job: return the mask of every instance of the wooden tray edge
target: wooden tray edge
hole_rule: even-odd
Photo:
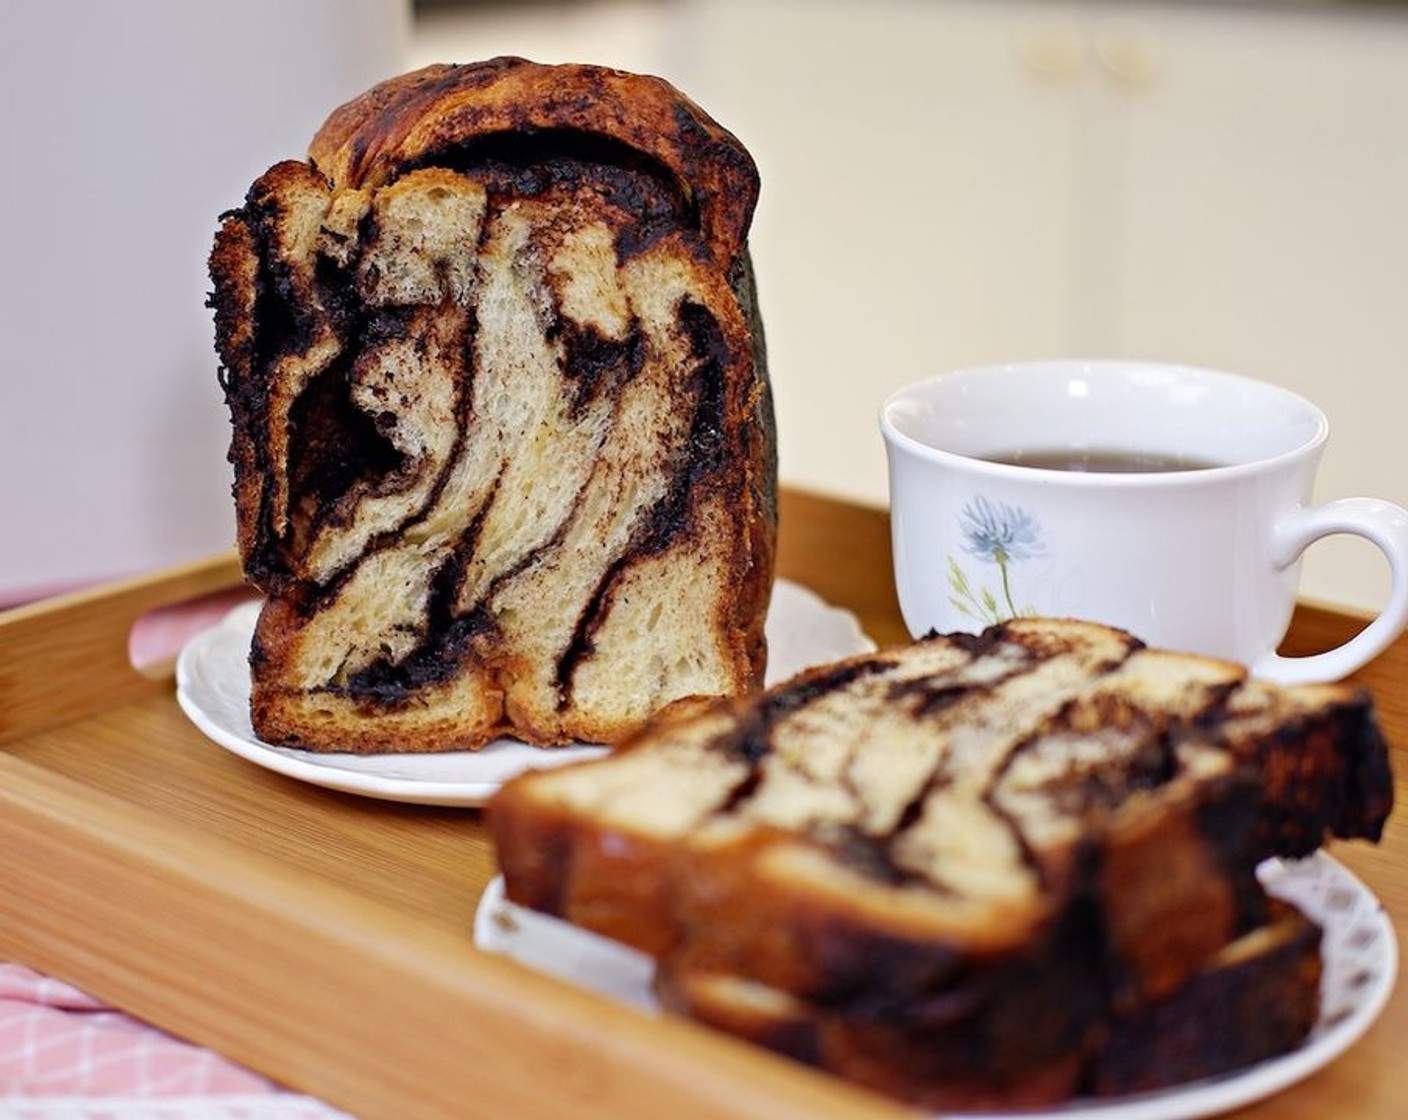
[[[0,754],[0,954],[57,974],[162,1027],[363,1117],[511,1115],[520,1120],[557,1118],[568,1101],[574,1115],[629,1118],[879,1118],[912,1115],[888,1102],[684,1021],[651,1018],[475,949],[467,929],[463,939],[428,928],[388,907],[226,844],[179,844],[167,822],[16,757]]]
[[[132,665],[128,641],[138,620],[151,611],[238,586],[243,582],[234,551],[177,567],[45,600],[0,613],[0,745],[47,728],[157,694],[170,688],[163,675],[145,676]]]
[[[512,1115],[517,1120],[549,1120],[570,1111],[584,1117],[777,1118],[857,1120],[913,1115],[889,1102],[685,1021],[651,1018],[477,950],[467,929],[462,938],[424,925],[395,909],[194,830],[7,752],[3,745],[114,708],[172,694],[169,678],[142,676],[127,655],[132,626],[149,611],[241,585],[237,557],[229,554],[0,612],[0,955],[64,978],[126,1011],[361,1117]]]

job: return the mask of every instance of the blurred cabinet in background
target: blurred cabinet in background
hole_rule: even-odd
[[[1057,2],[717,0],[683,6],[679,81],[751,145],[765,177],[754,243],[778,396],[785,479],[879,503],[886,497],[883,453],[872,417],[892,388],[951,366],[1053,356],[1144,357],[1224,367],[1284,384],[1317,400],[1335,429],[1321,475],[1321,499],[1365,492],[1408,503],[1402,423],[1408,412],[1408,50],[1408,14],[1391,8]],[[1360,541],[1334,540],[1307,556],[1305,594],[1361,607],[1378,602],[1386,586],[1378,554]]]

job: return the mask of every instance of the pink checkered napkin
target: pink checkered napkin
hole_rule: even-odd
[[[341,1114],[317,1101],[285,1092],[268,1080],[208,1050],[183,1042],[113,1009],[69,985],[14,963],[0,963],[0,1116],[22,1120],[80,1116],[85,1120],[199,1116],[255,1120],[332,1120]],[[180,1107],[175,1110],[157,1108],[163,1100]]]

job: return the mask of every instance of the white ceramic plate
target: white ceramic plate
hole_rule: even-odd
[[[1297,1050],[1229,1074],[1154,1093],[1099,1101],[1082,1100],[1048,1111],[1004,1114],[1025,1120],[1191,1120],[1223,1113],[1275,1094],[1333,1061],[1364,1033],[1381,1012],[1393,987],[1397,966],[1397,948],[1392,925],[1374,893],[1329,855],[1318,853],[1302,861],[1268,860],[1258,871],[1269,893],[1290,901],[1323,927],[1323,970],[1320,1019],[1308,1039]],[[514,905],[504,898],[502,878],[495,878],[486,889],[476,913],[475,942],[481,949],[506,955],[531,968],[649,1012],[659,1011],[650,988],[654,962],[644,955],[570,925]],[[963,1120],[991,1120],[1003,1114],[964,1114]]]
[[[273,746],[258,739],[251,725],[248,655],[260,604],[248,603],[234,609],[218,625],[195,636],[183,647],[177,662],[177,700],[185,713],[207,737],[232,752],[271,771],[327,788],[386,800],[450,806],[481,806],[508,779],[528,769],[559,765],[605,753],[605,748],[588,744],[543,750],[509,739],[500,739],[477,751],[418,755],[325,753]],[[792,582],[777,580],[765,629],[769,645],[767,684],[778,682],[808,667],[875,648],[852,614],[828,604],[810,591]]]

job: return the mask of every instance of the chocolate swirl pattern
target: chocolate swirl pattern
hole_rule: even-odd
[[[1079,621],[1015,620],[976,635],[944,635],[807,672],[760,695],[647,729],[628,749],[568,771],[520,776],[496,794],[490,814],[508,899],[618,939],[657,958],[656,992],[673,1009],[916,1103],[939,1109],[1033,1106],[1088,1092],[1121,1094],[1215,1073],[1296,1046],[1316,1019],[1319,931],[1296,911],[1271,905],[1255,874],[1263,857],[1308,855],[1329,835],[1377,839],[1393,803],[1392,775],[1369,697],[1347,686],[1271,687],[1232,663],[1145,648],[1125,633]]]
[[[240,550],[249,579],[268,594],[251,652],[254,727],[266,741],[315,749],[382,751],[473,748],[505,732],[539,744],[616,739],[677,698],[738,694],[760,683],[775,531],[775,466],[771,407],[745,240],[758,177],[739,144],[663,81],[589,67],[546,67],[504,58],[476,66],[431,68],[386,83],[334,113],[311,145],[309,161],[278,163],[253,185],[243,207],[225,216],[211,258],[217,337],[230,416]]]

